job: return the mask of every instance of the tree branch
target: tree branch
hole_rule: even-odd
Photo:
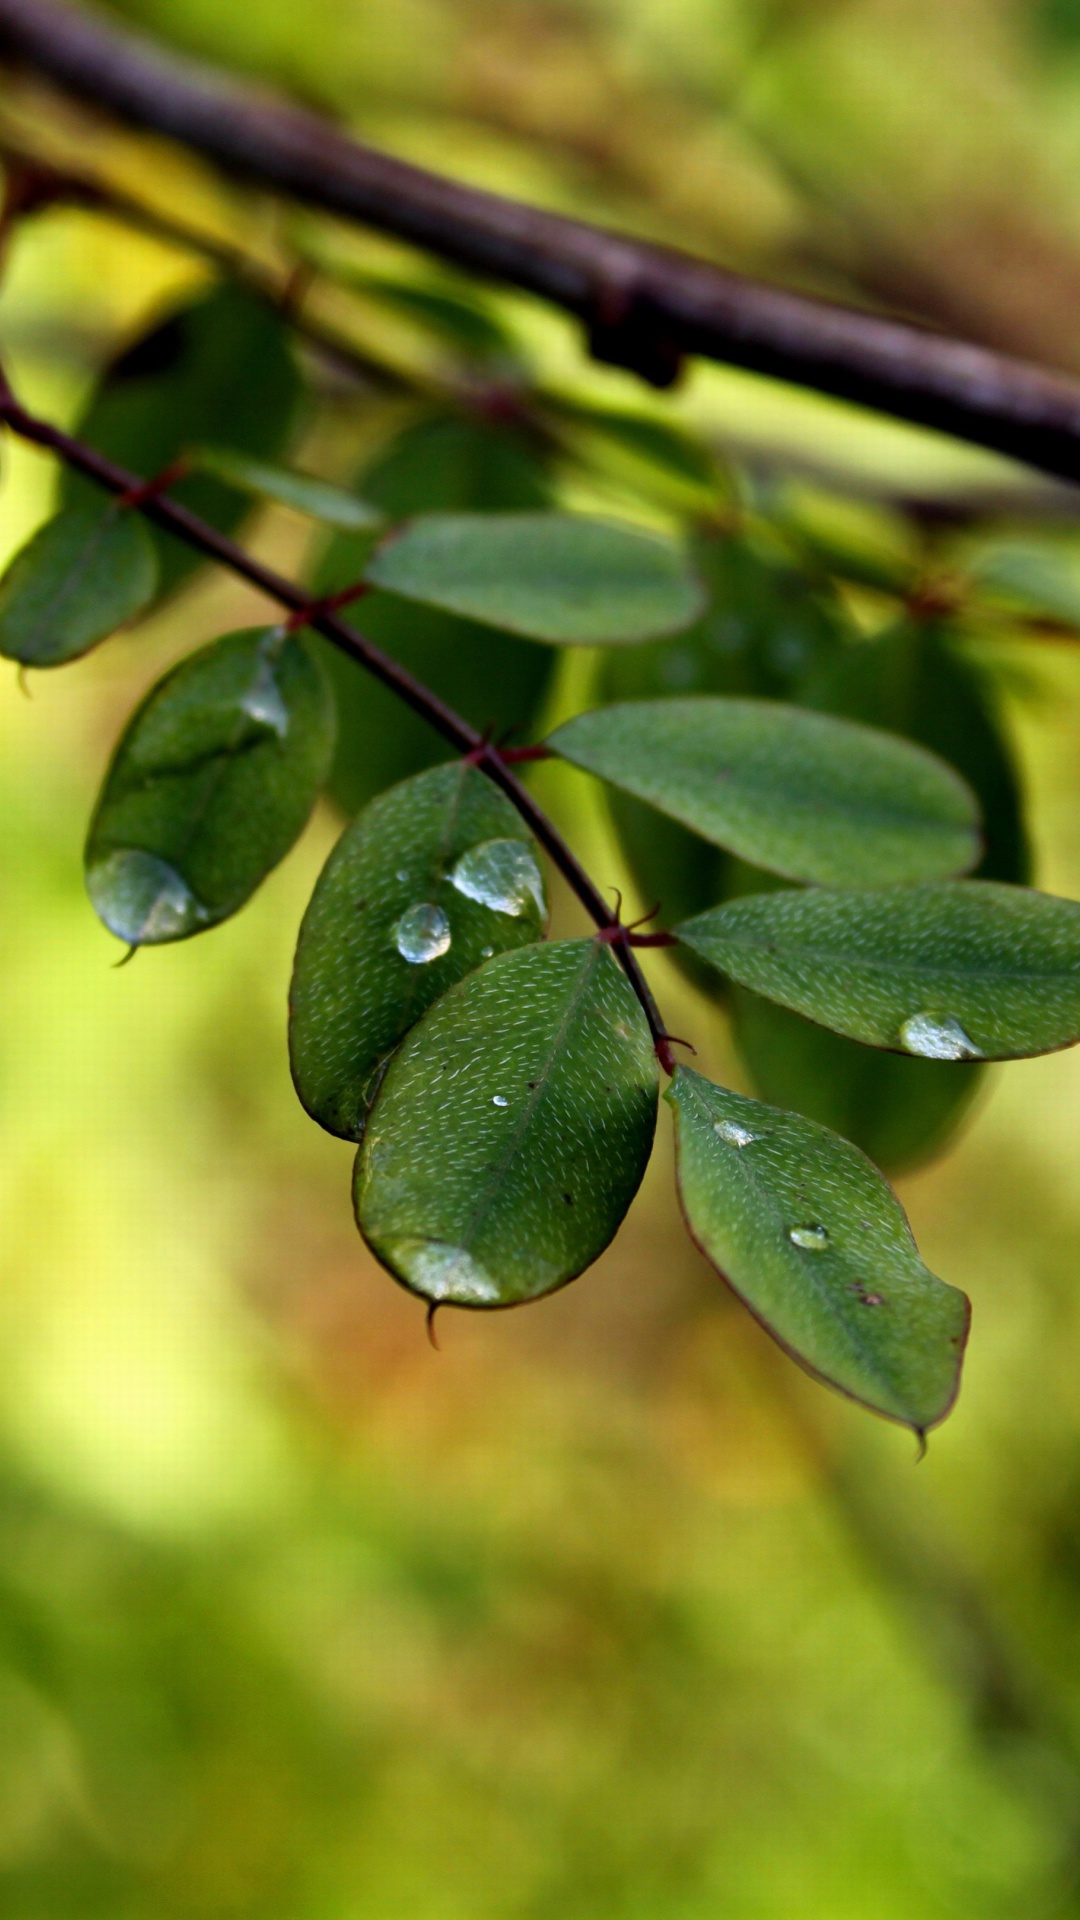
[[[515,775],[496,747],[399,663],[345,623],[301,587],[247,554],[241,547],[158,490],[163,476],[149,484],[63,431],[27,412],[18,402],[0,370],[0,420],[21,437],[56,454],[66,464],[169,533],[244,580],[297,617],[289,623],[309,625],[394,692],[452,746],[470,760],[504,792],[614,950],[645,1013],[658,1058],[669,1074],[673,1069],[669,1040],[659,1008],[630,946],[632,936],[621,924],[558,830]]]
[[[969,440],[1068,480],[1080,480],[1080,384],[1067,377],[982,348],[872,314],[821,302],[722,271],[703,261],[447,180],[355,142],[317,116],[282,103],[58,0],[0,0],[0,54],[26,63],[74,94],[199,151],[221,167],[293,198],[389,232],[460,266],[537,294],[585,321],[594,354],[664,386],[676,377],[682,354],[698,354],[795,383]]]

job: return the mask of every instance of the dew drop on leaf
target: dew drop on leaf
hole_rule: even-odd
[[[982,1055],[958,1021],[950,1017],[940,1017],[927,1013],[919,1013],[905,1020],[900,1027],[899,1037],[905,1050],[922,1058],[951,1061],[980,1059]]]
[[[251,718],[266,727],[283,740],[289,732],[289,714],[276,680],[272,664],[264,660],[256,679],[241,701],[242,710]]]
[[[752,1143],[757,1136],[749,1129],[732,1120],[722,1120],[714,1123],[713,1129],[717,1136],[728,1144],[741,1149]]]
[[[826,1227],[816,1223],[810,1223],[789,1228],[788,1237],[792,1243],[805,1250],[818,1252],[826,1250],[830,1244],[830,1236]]]
[[[497,1094],[492,1097],[492,1104],[499,1108],[506,1108],[509,1103],[507,1097],[500,1094]]]
[[[411,907],[401,916],[393,930],[394,943],[403,958],[413,964],[427,964],[441,957],[449,950],[451,943],[451,928],[447,916],[439,906],[431,903],[420,903]]]
[[[158,943],[171,940],[200,928],[209,916],[181,876],[169,864],[140,848],[118,849],[88,869],[87,887],[96,912],[114,934],[133,945]]]
[[[471,848],[458,859],[449,877],[455,889],[466,897],[499,912],[515,917],[522,916],[533,903],[540,914],[544,914],[545,907],[542,875],[530,848],[519,839],[503,838],[482,842]]]

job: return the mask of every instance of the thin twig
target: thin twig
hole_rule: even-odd
[[[1069,480],[1080,477],[1080,385],[1070,378],[983,348],[880,316],[815,300],[723,271],[701,260],[453,182],[364,146],[314,114],[282,103],[61,0],[0,0],[0,52],[29,65],[73,94],[197,150],[227,170],[297,199],[396,235],[458,265],[533,292],[585,320],[594,353],[662,386],[676,377],[681,354],[693,353],[733,363],[957,435]]]
[[[670,1073],[672,1060],[663,1018],[634,953],[618,932],[620,923],[560,833],[506,763],[497,747],[393,658],[340,619],[299,585],[260,563],[230,539],[141,479],[56,427],[23,409],[0,371],[0,417],[17,435],[46,449],[162,529],[218,563],[303,620],[390,689],[461,754],[467,756],[505,793],[601,932],[615,932],[612,946],[645,1013],[659,1061]]]

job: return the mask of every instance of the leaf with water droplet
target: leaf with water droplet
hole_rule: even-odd
[[[707,962],[748,988],[862,1043],[940,1061],[1014,1058],[1042,1053],[1080,1041],[1080,904],[1022,888],[980,880],[865,892],[814,890],[759,893],[701,915],[679,927],[678,936]]]
[[[233,280],[210,287],[158,320],[107,367],[76,427],[77,436],[143,479],[152,479],[197,443],[216,441],[262,460],[273,459],[284,447],[297,416],[302,383],[284,317],[269,303]],[[249,493],[211,474],[193,473],[170,488],[169,496],[223,532],[232,532],[250,509]],[[173,591],[202,561],[200,553],[155,527],[150,531],[159,559],[161,592]],[[98,496],[98,489],[69,470],[61,483],[64,503]]]
[[[295,1086],[308,1113],[331,1132],[357,1139],[385,1060],[431,1003],[491,954],[539,940],[546,924],[546,904],[535,846],[510,803],[479,770],[458,761],[415,776],[377,798],[342,835],[318,881],[301,928],[290,996],[290,1052]],[[515,848],[516,872],[532,882],[520,912],[502,912],[454,883],[461,862],[494,846]]]
[[[690,1069],[679,1067],[665,1096],[675,1112],[679,1194],[692,1237],[737,1294],[786,1350],[813,1374],[875,1411],[924,1432],[947,1415],[956,1394],[970,1311],[965,1295],[937,1279],[921,1262],[900,1204],[877,1169],[858,1149],[820,1125],[720,1088]],[[754,1135],[744,1147],[727,1143],[716,1128],[727,1121]]]
[[[328,686],[304,641],[277,628],[245,630],[222,638],[184,660],[155,685],[134,715],[116,748],[91,825],[86,852],[87,886],[96,909],[108,928],[132,946],[181,939],[216,924],[236,911],[289,849],[306,823],[329,766],[333,745],[333,711]]]
[[[419,516],[386,541],[368,564],[365,578],[382,588],[462,616],[551,644],[578,645],[631,643],[680,629],[696,618],[703,606],[703,591],[682,549],[674,541],[630,525],[559,513],[429,514]]]
[[[531,906],[541,913],[544,909],[543,881],[535,856],[529,847],[519,839],[495,838],[471,846],[455,864],[450,876],[452,885],[459,893],[500,913],[518,917],[528,912]]]
[[[258,460],[228,447],[204,446],[189,454],[193,468],[216,477],[242,490],[293,509],[326,525],[349,532],[371,531],[384,523],[385,515],[375,506],[348,490],[309,474]]]
[[[707,839],[764,868],[797,880],[852,886],[871,881],[899,884],[946,876],[969,867],[979,857],[978,808],[971,790],[943,760],[894,735],[773,701],[702,696],[621,703],[579,715],[556,730],[547,743],[563,757],[660,809]]]
[[[154,597],[159,572],[149,532],[140,517],[99,495],[64,509],[47,522],[15,557],[0,582],[0,653],[25,665],[44,668],[63,664],[81,655],[139,614]]]
[[[369,1119],[357,1161],[355,1194],[358,1223],[376,1255],[401,1282],[431,1301],[478,1307],[512,1305],[552,1291],[581,1273],[609,1243],[636,1192],[649,1156],[656,1117],[657,1074],[647,1022],[610,948],[590,939],[523,948],[497,957],[459,983],[427,1012],[391,1060]]]

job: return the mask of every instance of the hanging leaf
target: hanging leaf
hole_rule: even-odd
[[[557,660],[550,648],[379,592],[367,597],[356,621],[369,638],[397,659],[481,731],[529,740],[549,689]],[[463,419],[438,416],[411,423],[358,478],[357,488],[391,519],[438,508],[529,508],[548,503],[547,475],[535,449],[514,432]],[[338,716],[338,743],[330,785],[338,804],[350,815],[387,786],[449,756],[447,744],[422,719],[329,643],[316,642],[334,687]],[[339,535],[329,543],[315,575],[314,590],[321,595],[336,592],[362,577],[371,549],[371,537]]]
[[[933,755],[885,733],[769,701],[702,697],[622,703],[578,716],[557,729],[548,744],[563,757],[653,805],[710,840],[767,869],[797,880],[853,886],[874,881],[896,884],[946,876],[971,867],[979,852],[976,803],[961,778]]]
[[[301,388],[284,319],[267,303],[232,281],[211,288],[158,323],[108,367],[76,429],[77,436],[145,480],[155,477],[193,445],[219,442],[260,459],[272,459],[285,446],[297,414]],[[210,475],[193,474],[169,489],[171,497],[223,532],[233,532],[249,509],[248,493]],[[175,589],[200,562],[200,556],[182,542],[154,528],[164,593]],[[62,485],[65,502],[88,497],[89,484],[68,472]]]
[[[365,575],[371,582],[409,598],[551,644],[612,644],[638,641],[688,625],[702,609],[703,591],[676,543],[630,526],[561,513],[468,514],[432,513],[418,518],[378,549]]]
[[[393,1056],[370,1117],[357,1161],[355,1206],[361,1231],[382,1263],[409,1288],[433,1302],[473,1307],[509,1306],[549,1292],[572,1279],[596,1259],[618,1229],[643,1175],[656,1125],[657,1075],[647,1022],[610,949],[592,939],[523,948],[490,960],[434,1004]]]
[[[196,449],[190,456],[195,467],[248,492],[294,509],[329,526],[352,532],[376,529],[384,524],[385,517],[376,507],[345,489],[310,475],[259,461],[225,447],[208,446]]]
[[[226,636],[184,660],[155,686],[136,712],[117,747],[92,821],[86,851],[87,886],[94,906],[107,927],[132,946],[178,940],[217,924],[237,910],[288,851],[306,822],[331,762],[334,717],[328,687],[304,642],[278,628],[249,630]]]
[[[330,1131],[357,1140],[385,1059],[433,1001],[492,954],[540,939],[546,920],[544,886],[535,846],[511,804],[486,777],[461,761],[420,774],[378,797],[341,837],[321,875],[301,927],[290,997],[290,1053],[295,1086],[308,1113]]]
[[[717,1087],[691,1069],[679,1068],[665,1096],[675,1112],[679,1193],[690,1232],[702,1251],[780,1344],[814,1375],[870,1408],[923,1433],[949,1412],[956,1394],[970,1313],[965,1295],[934,1277],[918,1256],[903,1210],[879,1172],[859,1150],[821,1126]]]
[[[1023,889],[982,882],[961,882],[873,892],[810,890],[760,893],[697,917],[678,928],[679,937],[719,970],[765,996],[862,1043],[938,1060],[1023,1057],[1074,1044],[1080,1037],[1080,904]]]
[[[146,526],[136,513],[122,510],[100,495],[54,515],[15,557],[0,582],[0,654],[34,667],[58,666],[81,655],[141,612],[155,596],[158,563]]]

